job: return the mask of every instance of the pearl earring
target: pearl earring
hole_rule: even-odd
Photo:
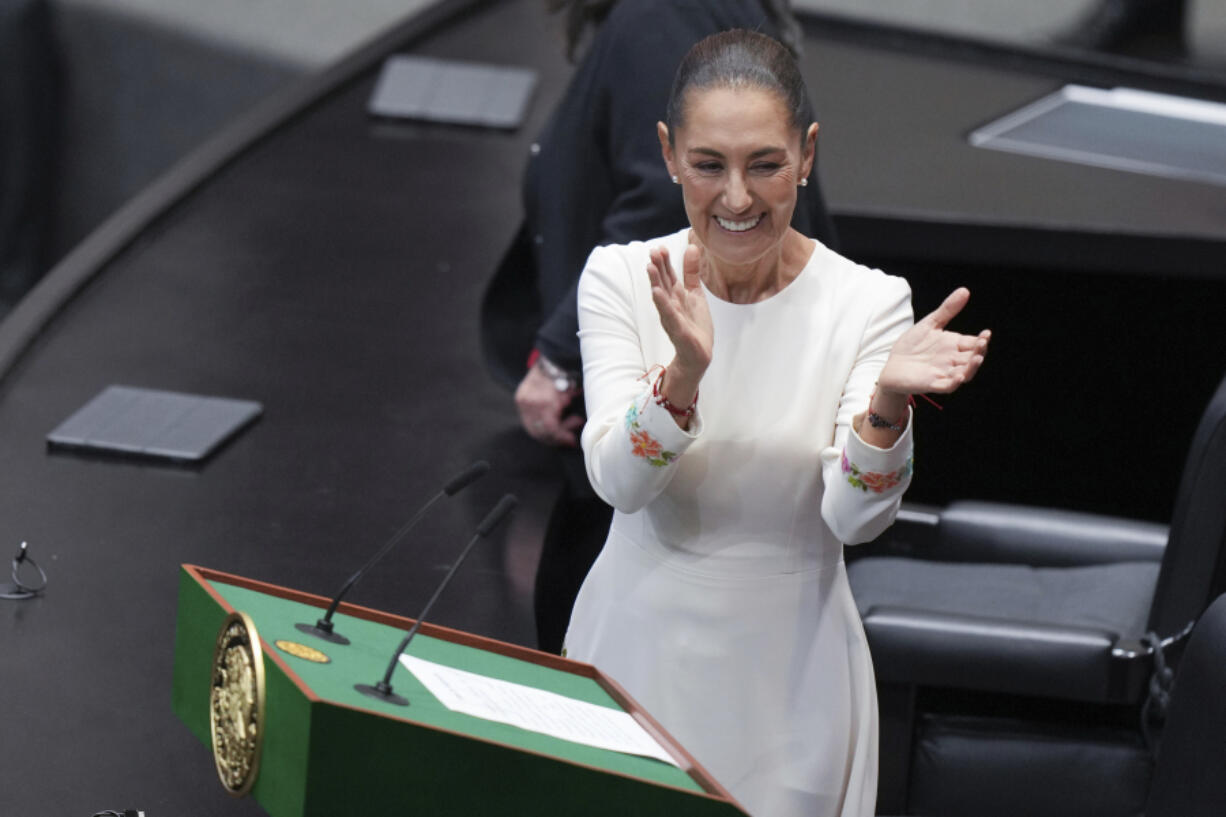
[[[673,175],[672,174],[671,179],[674,184],[680,183],[677,175]]]
[[[802,178],[799,183],[799,186],[804,187],[808,185],[808,178]]]

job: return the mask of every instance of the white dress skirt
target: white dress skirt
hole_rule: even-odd
[[[842,544],[870,540],[891,523],[911,473],[911,425],[892,449],[868,447],[851,429],[852,417],[864,410],[891,344],[913,321],[906,282],[854,264],[816,243],[808,266],[783,291],[756,305],[734,305],[707,294],[715,327],[714,357],[699,389],[698,412],[684,432],[651,397],[651,383],[673,353],[651,301],[646,269],[649,246],[665,245],[678,271],[689,230],[656,241],[601,248],[592,254],[580,285],[580,330],[589,421],[583,433],[583,449],[593,487],[617,509],[609,538],[578,595],[566,639],[567,656],[594,664],[622,684],[754,817],[872,816],[877,782],[877,709],[871,659],[843,566]]]

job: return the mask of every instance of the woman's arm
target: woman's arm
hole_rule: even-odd
[[[951,393],[973,378],[984,361],[991,334],[987,329],[972,337],[949,331],[944,327],[966,306],[970,293],[966,288],[959,288],[949,295],[940,307],[906,332],[893,345],[863,419],[856,422],[857,431],[866,442],[877,447],[891,447],[899,437],[907,418],[905,414],[913,393]]]
[[[662,247],[652,248],[646,270],[651,286],[651,294],[661,325],[674,347],[674,354],[653,394],[659,404],[669,409],[675,423],[683,429],[687,428],[698,397],[699,385],[711,361],[713,349],[713,326],[700,275],[703,253],[698,245],[688,245],[684,253],[683,276],[675,276],[668,252]]]
[[[823,475],[822,516],[835,535],[847,545],[874,539],[892,523],[903,494],[911,479],[913,450],[912,423],[905,397],[898,430],[885,437],[873,433],[879,431],[863,419],[894,344],[913,326],[909,287],[903,279],[873,273],[873,280],[856,293],[856,298],[871,298],[874,302],[862,326],[856,359],[844,385],[838,408],[834,440],[821,454]],[[885,408],[873,405],[884,414]]]
[[[991,334],[987,329],[974,336],[951,332],[945,328],[967,303],[970,291],[959,287],[936,310],[908,329],[911,317],[909,291],[896,293],[893,304],[868,323],[860,355],[844,394],[844,404],[858,399],[871,372],[877,372],[863,410],[852,417],[849,429],[835,433],[844,440],[835,470],[832,456],[824,454],[825,493],[823,497],[823,517],[844,543],[853,544],[875,538],[890,524],[913,471],[910,398],[915,393],[951,393],[974,377],[984,360]]]
[[[646,269],[646,256],[620,247],[607,247],[594,250],[580,282],[578,304],[588,422],[581,437],[589,478],[599,496],[622,512],[635,512],[657,496],[671,481],[677,461],[700,434],[703,422],[698,408],[683,426],[652,393],[665,366],[675,359],[676,350],[666,337],[641,338],[640,332],[659,333],[658,314],[652,300]],[[668,401],[682,400],[680,395],[672,394]]]

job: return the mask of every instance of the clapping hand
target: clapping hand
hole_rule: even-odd
[[[914,325],[896,341],[878,381],[878,389],[899,394],[951,393],[974,377],[984,360],[991,334],[990,330],[983,330],[977,335],[965,335],[947,330],[946,326],[965,306],[971,294],[964,286],[951,293],[939,307]]]
[[[693,405],[697,398],[699,384],[712,358],[714,331],[706,296],[701,283],[703,252],[699,246],[691,245],[684,250],[683,275],[679,278],[674,274],[668,252],[661,247],[651,248],[647,270],[651,285],[652,297],[664,329],[674,348],[674,357],[667,367],[661,387],[663,396],[671,405],[681,407]],[[688,427],[688,416],[674,414],[674,419],[682,429]]]
[[[683,373],[701,378],[711,360],[713,344],[713,326],[705,294],[701,284],[700,273],[703,257],[701,248],[690,244],[683,255],[683,275],[679,277],[674,274],[668,251],[661,247],[652,248],[647,268],[653,301],[659,314],[662,326],[672,342],[676,355],[669,367],[670,375],[678,377]]]

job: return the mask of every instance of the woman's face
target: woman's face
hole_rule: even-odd
[[[813,163],[817,125],[813,123],[803,135],[792,127],[786,106],[775,93],[755,88],[714,88],[690,90],[685,100],[684,125],[677,127],[670,145],[666,125],[658,124],[662,150],[670,173],[681,182],[687,216],[697,238],[711,259],[734,267],[754,264],[778,249],[789,228],[800,179],[808,177]]]

